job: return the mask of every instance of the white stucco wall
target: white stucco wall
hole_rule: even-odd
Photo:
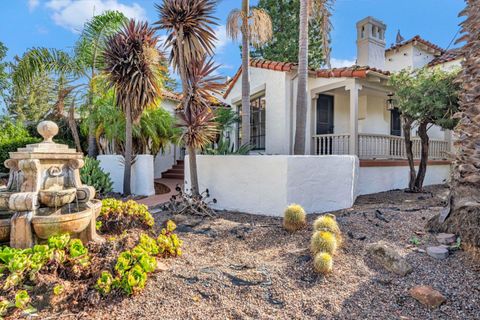
[[[375,193],[397,189],[404,189],[408,187],[409,177],[409,168],[406,166],[394,166],[390,167],[360,167],[358,186],[358,195],[362,195]],[[450,165],[428,165],[424,184],[425,186],[444,183],[450,178]]]
[[[385,67],[386,71],[396,72],[406,68],[413,68],[413,44],[409,44],[397,49],[386,52],[385,57]]]
[[[136,195],[149,196],[155,194],[154,183],[154,173],[153,156],[149,155],[137,155],[134,164],[132,165],[131,184],[131,190],[132,194]],[[116,192],[123,193],[124,169],[124,158],[120,155],[100,155],[96,158],[100,161],[100,166],[104,172],[108,172],[113,183],[113,191]]]
[[[291,203],[300,203],[309,213],[324,212],[351,207],[355,199],[358,170],[358,159],[353,156],[210,156],[198,155],[197,160],[200,192],[208,188],[211,196],[218,201],[214,208],[235,211],[276,216],[282,216],[285,208]],[[188,159],[185,163],[186,188],[188,189],[190,181]]]
[[[288,154],[289,150],[288,146],[289,136],[291,122],[289,109],[290,105],[289,97],[290,83],[290,76],[288,73],[269,70],[258,68],[250,68],[250,81],[251,95],[254,96],[264,92],[266,99],[266,127],[266,142],[265,140],[266,147],[264,152],[267,154]],[[233,87],[226,100],[228,104],[236,108],[241,106],[241,90],[242,74]]]

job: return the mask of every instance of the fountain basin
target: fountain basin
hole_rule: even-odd
[[[101,202],[97,200],[92,200],[90,204],[80,204],[78,212],[77,210],[77,205],[73,204],[65,206],[57,210],[50,208],[42,208],[33,216],[31,221],[35,235],[39,238],[45,240],[52,236],[64,233],[68,233],[72,235],[79,234],[86,230],[91,223],[95,224],[95,219],[101,205]],[[76,212],[68,213],[71,210]]]
[[[77,190],[74,188],[67,188],[69,189],[57,190],[39,190],[39,196],[40,202],[48,207],[53,208],[58,208],[71,203],[75,200]]]
[[[11,220],[12,215],[13,217],[13,213],[9,212],[0,212],[0,243],[7,242],[11,241],[10,240]]]

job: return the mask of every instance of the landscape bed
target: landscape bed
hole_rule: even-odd
[[[346,241],[335,257],[333,272],[325,277],[314,272],[309,250],[309,244],[313,221],[317,215],[308,215],[309,227],[292,235],[283,229],[281,218],[268,217],[227,212],[219,213],[215,218],[176,217],[178,235],[184,240],[182,258],[163,260],[167,270],[152,274],[147,283],[145,290],[131,297],[113,296],[106,299],[89,299],[80,305],[65,304],[61,310],[43,309],[37,314],[42,319],[283,319],[478,319],[480,307],[480,263],[476,257],[462,250],[454,251],[446,260],[437,260],[420,251],[428,245],[436,243],[435,236],[424,232],[424,224],[442,208],[448,191],[444,186],[427,187],[428,193],[414,194],[396,191],[360,197],[353,208],[335,212]],[[413,268],[413,272],[404,277],[388,272],[369,257],[365,248],[370,244],[382,240],[394,246]],[[446,302],[437,308],[429,309],[411,297],[408,290],[417,285],[429,285],[446,296]],[[160,212],[154,215],[157,225],[172,217]],[[386,221],[379,219],[376,210],[381,212]],[[130,237],[126,237],[123,242],[136,242]],[[79,302],[89,297],[80,296]]]

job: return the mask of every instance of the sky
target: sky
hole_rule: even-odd
[[[27,49],[34,47],[45,47],[71,50],[81,30],[83,23],[93,16],[107,10],[121,10],[127,17],[153,22],[158,19],[154,4],[163,0],[0,0],[0,39],[9,49],[7,60],[17,55],[21,56]],[[332,42],[332,63],[333,67],[348,66],[354,64],[356,56],[356,36],[355,23],[367,16],[373,16],[383,21],[387,26],[386,38],[388,47],[394,42],[398,29],[405,39],[418,35],[444,48],[456,46],[451,43],[459,30],[459,23],[463,20],[457,16],[464,6],[464,0],[336,0],[332,20],[334,29],[331,34]],[[220,25],[215,29],[218,39],[215,57],[215,61],[223,66],[218,71],[225,76],[233,76],[240,64],[240,53],[239,44],[231,41],[226,36],[225,25],[228,14],[231,10],[241,5],[241,0],[220,0],[216,12]],[[252,5],[257,4],[258,0],[251,0]]]

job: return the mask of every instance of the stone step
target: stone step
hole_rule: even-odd
[[[162,174],[162,178],[169,179],[176,179],[183,180],[185,175],[181,174],[170,173],[167,172]]]

